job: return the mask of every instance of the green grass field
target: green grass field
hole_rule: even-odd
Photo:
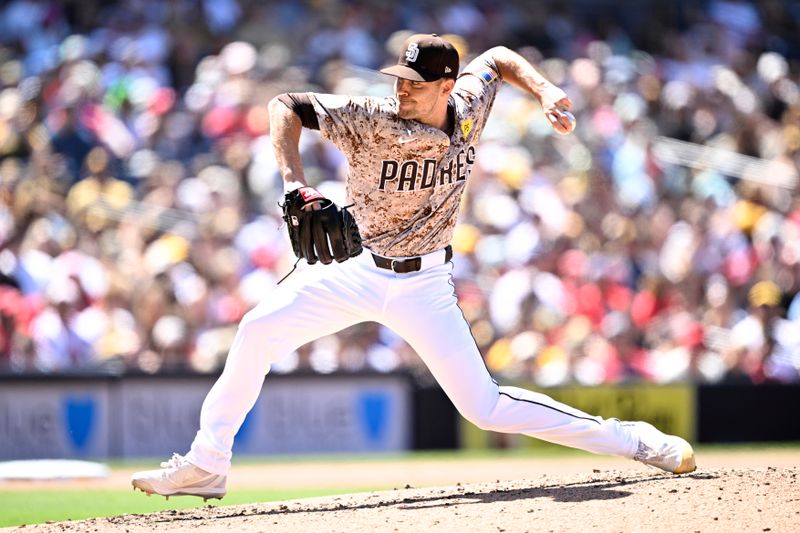
[[[365,491],[374,489],[365,489],[361,491],[348,489],[336,490],[238,490],[225,496],[224,503],[219,500],[211,500],[204,502],[198,498],[176,497],[166,500],[159,496],[145,497],[142,493],[127,490],[37,491],[12,491],[0,490],[0,527],[16,526],[54,521],[77,520],[126,514],[143,514],[172,509],[183,509],[201,507],[211,505],[231,505],[286,500]]]
[[[146,497],[143,493],[129,489],[68,489],[16,490],[0,486],[0,527],[121,515],[150,513],[165,510],[267,502],[388,489],[394,488],[381,485],[377,479],[375,486],[359,488],[318,488],[275,490],[236,490],[229,493],[224,500],[211,500],[204,502],[198,498],[176,497],[167,500],[158,496]],[[534,451],[528,450],[423,452],[402,454],[300,456],[259,458],[255,457],[241,458],[235,463],[240,466],[324,462],[362,463],[377,462],[398,464],[435,459],[437,461],[460,461],[469,459],[521,457],[563,459],[587,455],[580,451],[551,445],[542,447]],[[781,443],[733,445],[705,445],[698,448],[698,454],[713,452],[747,452],[762,453],[783,450],[800,451],[800,443]],[[156,461],[138,460],[132,461],[114,461],[107,463],[112,469],[151,468]]]

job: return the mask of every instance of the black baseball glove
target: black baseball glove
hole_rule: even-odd
[[[347,208],[341,208],[311,187],[301,187],[286,194],[282,208],[293,250],[297,258],[305,258],[308,264],[315,264],[318,260],[327,265],[334,260],[341,262],[358,255],[362,252],[362,241],[354,218]],[[314,203],[319,203],[319,210],[306,210],[305,207]]]

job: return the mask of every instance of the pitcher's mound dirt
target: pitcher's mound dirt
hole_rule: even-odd
[[[636,531],[728,532],[735,531],[775,532],[800,530],[800,469],[794,466],[757,469],[709,469],[682,476],[674,476],[653,471],[608,471],[541,479],[469,484],[420,489],[408,488],[387,491],[263,504],[204,508],[31,526],[16,531],[81,531],[115,532],[190,531],[194,533],[227,531],[248,532],[453,532],[594,531],[603,532]]]

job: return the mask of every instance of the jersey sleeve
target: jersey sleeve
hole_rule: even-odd
[[[377,103],[371,97],[355,97],[343,95],[308,93],[319,121],[320,131],[323,137],[334,143],[337,147],[342,148],[356,146],[368,143],[372,136],[374,128],[374,117],[379,112]]]
[[[502,78],[495,62],[490,53],[486,51],[468,63],[459,76],[457,80],[456,89],[463,92],[472,99],[477,99],[481,102],[486,103],[490,107],[499,88],[502,84]]]
[[[469,142],[476,142],[479,138],[487,121],[496,96],[503,80],[495,63],[489,52],[484,52],[469,63],[458,77],[454,91],[454,95],[460,110],[462,125],[469,124],[468,128],[465,132],[465,136],[470,138]]]

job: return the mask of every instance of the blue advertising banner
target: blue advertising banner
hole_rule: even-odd
[[[186,453],[198,429],[202,402],[214,382],[210,376],[157,377],[33,380],[18,381],[4,380],[0,388],[0,460],[57,458],[168,457],[174,452]],[[283,377],[268,380],[240,429],[234,443],[234,452],[238,454],[283,454],[389,451],[408,450],[412,445],[412,387],[405,376],[360,375],[354,376]]]

